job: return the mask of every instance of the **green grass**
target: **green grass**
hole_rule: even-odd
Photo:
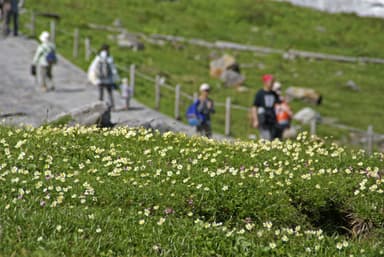
[[[29,9],[44,12],[54,12],[60,14],[62,19],[58,25],[58,35],[57,44],[60,52],[76,64],[85,69],[90,65],[81,58],[77,59],[72,58],[72,36],[74,28],[80,27],[82,40],[86,36],[91,37],[95,49],[104,42],[112,43],[112,53],[120,66],[127,67],[134,62],[140,71],[150,75],[163,74],[171,85],[182,84],[182,90],[190,94],[197,91],[200,83],[207,81],[213,86],[212,98],[218,102],[225,102],[225,97],[230,96],[235,104],[250,106],[254,94],[261,86],[260,76],[265,73],[274,73],[285,87],[294,86],[314,88],[324,96],[324,104],[315,108],[323,117],[335,117],[340,123],[365,130],[369,125],[373,125],[376,132],[384,133],[384,126],[380,118],[383,114],[384,105],[381,99],[383,93],[382,84],[382,65],[372,64],[352,64],[323,61],[300,60],[288,61],[277,55],[264,56],[251,53],[225,51],[236,56],[241,64],[254,64],[255,68],[244,68],[243,72],[247,78],[246,83],[250,90],[246,93],[239,93],[231,88],[223,88],[219,81],[209,78],[208,71],[209,55],[211,51],[204,48],[186,45],[182,49],[178,49],[169,44],[163,47],[146,44],[145,50],[141,52],[119,49],[114,43],[107,40],[108,32],[90,30],[86,28],[87,23],[112,24],[115,18],[120,18],[124,27],[133,32],[160,33],[211,40],[226,40],[235,42],[287,49],[293,48],[303,50],[355,56],[384,57],[382,46],[384,21],[379,19],[359,18],[353,15],[333,15],[297,7],[284,3],[248,0],[234,1],[229,0],[211,1],[196,0],[190,1],[182,0],[178,1],[140,0],[81,1],[69,0],[63,1],[44,0],[27,4]],[[248,126],[246,112],[234,111],[232,130],[232,136],[243,138],[256,132]],[[138,79],[136,98],[150,106],[154,106],[153,83]],[[161,111],[169,115],[173,115],[173,96],[171,92],[163,92]],[[220,108],[214,118],[213,129],[220,133],[224,133],[224,109]],[[339,135],[335,138],[339,140],[346,131],[341,133],[336,129],[325,126],[319,130],[321,136]],[[349,80],[354,80],[361,88],[361,92],[352,92],[342,86]],[[38,18],[38,31],[49,28],[48,19]],[[292,102],[294,111],[298,111],[307,104],[299,102]],[[188,103],[185,99],[182,107],[184,111]],[[257,68],[260,63],[264,65],[264,69]],[[84,56],[82,48],[79,56]],[[122,71],[123,77],[128,75]]]
[[[383,154],[377,153],[368,158],[363,151],[350,151],[302,133],[297,141],[258,143],[242,141],[232,143],[218,142],[169,133],[163,134],[140,129],[54,128],[48,126],[44,128],[26,128],[20,129],[0,127],[0,256],[322,256],[383,256],[384,217]]]

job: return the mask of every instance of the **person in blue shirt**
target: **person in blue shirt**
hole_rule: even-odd
[[[199,124],[196,128],[197,128],[197,132],[201,135],[210,138],[212,137],[211,116],[211,114],[215,113],[214,104],[213,100],[209,98],[210,86],[205,83],[200,86],[200,95],[197,102],[197,112],[199,113],[199,117],[201,117],[201,120]]]

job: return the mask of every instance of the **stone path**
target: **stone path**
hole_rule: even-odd
[[[6,38],[0,38],[0,119],[6,124],[18,125],[23,124],[31,125],[36,127],[61,113],[66,113],[74,109],[93,103],[97,101],[98,93],[95,87],[87,84],[85,72],[80,69],[59,55],[59,63],[55,66],[53,71],[56,90],[51,92],[43,93],[37,84],[34,77],[30,75],[30,65],[37,45],[36,41],[20,37],[10,37]],[[161,123],[173,131],[185,133],[189,135],[195,134],[194,129],[162,114],[148,108],[133,99],[131,102],[132,110],[125,111],[113,112],[111,116],[112,122],[129,126],[134,126],[156,122]],[[114,92],[117,109],[124,104],[118,93]],[[221,138],[219,135],[214,137]]]

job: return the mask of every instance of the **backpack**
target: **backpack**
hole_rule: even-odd
[[[188,124],[192,126],[198,126],[202,123],[203,119],[202,114],[201,114],[197,111],[197,107],[199,103],[199,100],[197,100],[191,104],[188,108],[186,112],[186,117],[188,121]]]
[[[99,79],[102,80],[107,80],[111,78],[112,76],[112,70],[110,64],[109,65],[108,60],[100,60],[98,66],[98,71]]]
[[[57,63],[57,59],[55,50],[52,48],[50,48],[50,49],[46,56],[46,60],[49,65],[53,65]]]

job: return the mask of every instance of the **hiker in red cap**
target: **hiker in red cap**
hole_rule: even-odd
[[[252,124],[254,128],[259,128],[260,138],[271,141],[278,137],[277,124],[276,114],[274,108],[275,104],[280,102],[278,95],[272,90],[274,79],[273,75],[269,74],[262,75],[263,88],[258,91],[255,96],[252,108]]]

